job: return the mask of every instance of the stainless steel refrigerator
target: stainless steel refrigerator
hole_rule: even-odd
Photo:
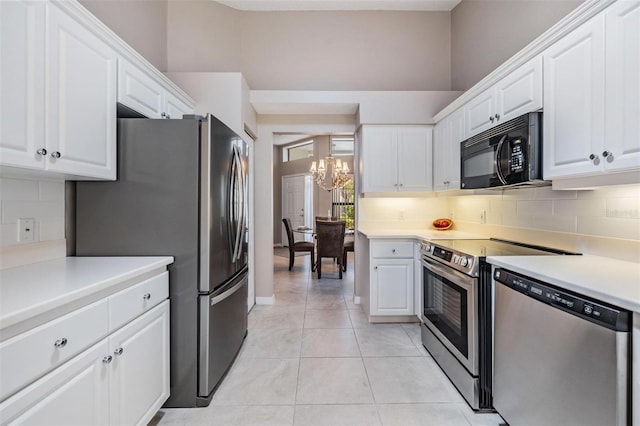
[[[248,146],[239,136],[212,115],[206,117],[188,116],[180,120],[157,120],[138,118],[118,119],[118,176],[115,182],[78,182],[76,193],[76,256],[121,256],[172,255],[176,261],[169,267],[171,311],[171,395],[165,407],[188,407],[208,405],[216,387],[240,349],[247,330],[248,247]]]

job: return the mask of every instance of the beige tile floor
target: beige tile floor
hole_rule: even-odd
[[[477,414],[470,409],[421,344],[419,324],[369,324],[359,305],[353,304],[353,259],[349,259],[349,268],[343,279],[339,281],[336,267],[326,260],[321,281],[309,272],[309,256],[297,257],[293,271],[288,272],[288,259],[274,255],[276,303],[270,306],[255,306],[250,313],[248,335],[236,360],[215,394],[209,407],[186,409],[161,409],[149,425],[466,425],[499,425],[503,420],[496,414]]]

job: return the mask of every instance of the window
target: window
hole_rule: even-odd
[[[339,156],[354,155],[354,136],[331,136],[331,148],[333,156]]]
[[[287,146],[282,148],[283,157],[282,161],[286,162],[313,157],[313,148],[314,140],[308,140],[306,141]]]
[[[350,180],[343,188],[332,191],[332,216],[337,216],[337,220],[345,220],[347,229],[353,229],[355,226],[355,207],[354,203],[355,195],[355,185],[353,175],[352,175]]]

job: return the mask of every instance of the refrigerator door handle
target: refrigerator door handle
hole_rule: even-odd
[[[234,233],[234,221],[236,213],[235,210],[235,191],[237,184],[236,180],[237,178],[237,164],[235,150],[234,151],[232,161],[229,188],[228,211],[228,216],[227,220],[229,237],[229,242],[232,255],[231,263],[235,263],[235,250],[237,237]]]
[[[226,299],[238,291],[246,282],[246,278],[244,278],[230,288],[226,290],[220,294],[210,298],[210,306],[213,306],[218,303]]]
[[[244,206],[244,183],[241,158],[236,145],[233,146],[234,155],[234,160],[236,164],[235,169],[236,176],[234,180],[235,185],[233,190],[234,196],[233,202],[235,211],[235,205],[239,200],[240,205],[236,212],[237,216],[233,218],[237,220],[234,249],[233,252],[232,263],[234,263],[240,258],[240,250],[242,238],[242,232],[244,218],[244,214],[243,210]],[[240,200],[235,199],[236,194],[240,196]]]

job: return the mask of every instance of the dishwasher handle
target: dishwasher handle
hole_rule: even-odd
[[[539,301],[557,308],[588,321],[615,331],[624,332],[629,332],[631,328],[631,312],[587,297],[575,294],[566,290],[557,288],[550,284],[540,282],[534,279],[500,268],[495,268],[493,276],[495,282],[505,285],[512,289]]]

